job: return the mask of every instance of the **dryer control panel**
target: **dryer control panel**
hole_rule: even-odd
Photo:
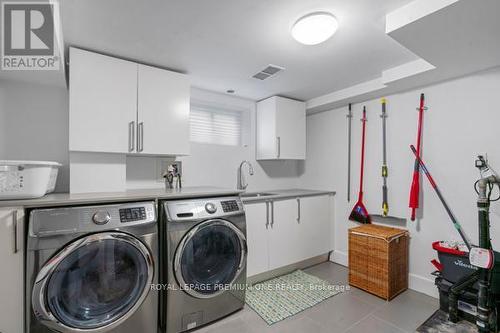
[[[171,221],[191,220],[215,218],[232,215],[243,214],[244,212],[243,205],[239,197],[220,197],[216,198],[211,198],[187,200],[169,201],[164,202],[164,206],[168,214],[168,219]]]

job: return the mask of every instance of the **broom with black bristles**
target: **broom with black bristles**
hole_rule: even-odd
[[[364,105],[363,110],[363,118],[361,119],[362,123],[362,133],[361,156],[361,162],[360,183],[360,187],[358,196],[358,200],[353,209],[349,217],[349,220],[357,222],[366,224],[371,223],[371,219],[365,206],[363,203],[363,187],[364,165],[365,142],[366,120],[367,122],[366,113],[366,108]]]

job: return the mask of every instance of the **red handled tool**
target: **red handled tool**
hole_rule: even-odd
[[[347,182],[347,201],[350,202],[351,195],[350,187],[351,189],[351,129],[352,111],[352,107],[351,103],[349,103],[348,108],[348,113],[346,116],[348,120],[348,170],[347,177],[348,175]]]
[[[415,160],[414,167],[413,178],[410,191],[409,206],[411,209],[411,221],[415,221],[416,211],[419,207],[420,178],[419,173],[419,163],[418,159],[421,155],[421,140],[423,119],[423,115],[425,108],[425,98],[423,92],[420,96],[420,102],[418,119],[417,140],[417,144],[416,153],[417,157]]]
[[[469,250],[470,250],[472,246],[470,241],[455,217],[453,213],[446,202],[440,190],[437,185],[426,166],[418,154],[417,151],[413,145],[409,145],[416,158],[416,160],[420,167],[427,177],[428,180],[441,202],[454,226],[459,233],[464,242]]]
[[[362,123],[362,135],[361,158],[360,186],[358,197],[358,200],[353,209],[349,217],[349,220],[357,222],[366,224],[371,223],[371,219],[363,202],[363,186],[364,166],[365,144],[366,120],[367,122],[366,113],[366,107],[363,107],[363,118],[361,119]]]

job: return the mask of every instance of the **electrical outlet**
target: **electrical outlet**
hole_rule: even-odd
[[[180,161],[173,161],[175,162],[171,163],[171,166],[175,166],[178,174],[182,176],[182,162]]]
[[[479,153],[477,154],[477,158],[475,161],[475,167],[479,169],[481,173],[486,169],[488,164],[487,155],[486,153]]]
[[[477,152],[477,157],[481,157],[480,156],[487,162],[488,161],[487,154],[486,152],[479,152],[478,154]]]
[[[164,176],[165,173],[174,166],[175,166],[179,174],[182,175],[182,162],[180,161],[176,161],[172,158],[173,159],[158,159],[156,169],[156,178],[157,182],[163,182],[165,181]]]
[[[155,177],[157,182],[164,182],[164,178],[163,177],[164,173],[168,170],[169,165],[173,164],[171,163],[176,163],[175,158],[159,158],[157,159],[156,168],[156,175]]]

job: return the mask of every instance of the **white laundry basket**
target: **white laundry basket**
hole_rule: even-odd
[[[62,165],[56,162],[36,161],[22,161],[0,160],[0,200],[39,198],[46,194],[54,191],[58,174],[58,170]]]

